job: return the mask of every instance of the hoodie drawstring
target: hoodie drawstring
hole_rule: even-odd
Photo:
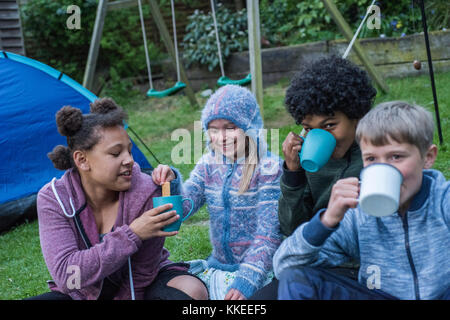
[[[131,299],[134,300],[135,300],[134,285],[132,276],[131,261],[131,257],[128,257],[129,276],[130,287],[131,295]]]
[[[56,178],[54,177],[51,182],[51,186],[54,194],[56,198],[66,217],[71,218],[75,217],[76,211],[73,204],[72,199],[73,198],[69,197],[69,201],[72,209],[72,213],[70,216],[67,212],[61,201],[54,185]]]

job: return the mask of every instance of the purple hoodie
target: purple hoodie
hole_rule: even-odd
[[[113,283],[119,284],[120,288],[114,299],[131,299],[128,259],[131,255],[131,266],[134,289],[136,299],[143,299],[145,288],[151,284],[162,267],[173,262],[168,260],[169,252],[163,247],[165,238],[159,237],[143,241],[129,228],[129,224],[147,210],[153,209],[152,198],[161,195],[161,188],[154,184],[150,176],[141,172],[139,165],[135,162],[132,173],[132,183],[130,189],[124,192],[120,192],[118,214],[113,230],[105,235],[102,242],[99,241],[99,235],[94,216],[88,205],[79,215],[83,227],[92,247],[88,248],[76,226],[75,219],[67,217],[62,208],[70,215],[81,208],[86,201],[79,174],[73,169],[68,169],[61,178],[54,181],[54,191],[51,182],[46,184],[38,193],[37,206],[41,247],[46,264],[53,279],[49,284],[49,288],[53,291],[58,291],[69,295],[74,299],[97,299],[100,294],[104,278],[108,276]],[[76,274],[80,275],[79,282],[73,281]]]

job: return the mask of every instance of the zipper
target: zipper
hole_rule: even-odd
[[[226,256],[231,263],[232,259],[232,253],[229,246],[227,245],[229,236],[230,228],[230,223],[229,214],[230,216],[228,199],[229,193],[229,188],[228,188],[230,181],[232,178],[235,167],[235,163],[233,163],[227,171],[226,175],[226,179],[224,183],[223,192],[222,196],[223,198],[225,217],[224,218],[224,233],[222,239],[223,249]]]
[[[408,223],[407,216],[407,212],[401,217],[403,224],[403,226],[405,234],[405,247],[407,254],[407,255],[411,269],[413,275],[414,283],[415,296],[416,300],[420,300],[419,284],[418,279],[417,273],[415,268],[410,248],[409,236]]]

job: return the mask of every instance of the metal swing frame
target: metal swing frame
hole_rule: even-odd
[[[159,90],[154,89],[153,84],[152,77],[150,60],[148,52],[147,39],[145,29],[144,19],[143,14],[141,0],[138,0],[139,13],[144,44],[148,76],[150,89],[147,92],[147,96],[150,97],[163,98],[174,94],[185,88],[186,84],[179,79],[181,79],[180,72],[180,68],[178,50],[176,28],[176,24],[174,4],[173,0],[171,0],[172,19],[173,29],[173,33],[175,53],[177,74],[177,81],[173,87],[163,90],[157,91]]]

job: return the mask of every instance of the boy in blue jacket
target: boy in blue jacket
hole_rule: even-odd
[[[359,183],[357,178],[340,179],[333,187],[328,207],[318,211],[313,218],[296,229],[294,233],[281,244],[274,257],[274,272],[280,280],[278,299],[450,299],[450,185],[441,172],[431,169],[437,155],[437,147],[432,143],[434,127],[432,115],[423,108],[398,101],[381,104],[369,112],[358,124],[356,138],[361,148],[364,167],[374,163],[387,163],[396,167],[404,175],[401,187],[399,209],[395,214],[383,217],[368,216],[358,205]],[[339,265],[351,259],[358,259],[360,263],[358,282],[329,272],[325,268]]]

